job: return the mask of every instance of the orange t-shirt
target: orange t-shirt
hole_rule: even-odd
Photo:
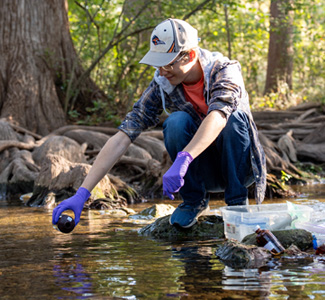
[[[202,114],[207,115],[208,110],[208,106],[205,102],[204,93],[204,77],[202,76],[201,80],[197,83],[193,85],[191,85],[181,84],[183,85],[185,97],[188,102],[192,103],[192,104],[194,108],[199,114],[204,113]]]

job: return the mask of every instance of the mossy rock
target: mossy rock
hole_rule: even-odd
[[[224,225],[223,221],[221,217],[209,215],[210,216],[203,216],[199,218],[197,223],[190,228],[186,229],[170,225],[169,221],[170,215],[156,219],[158,220],[146,226],[139,230],[140,235],[146,236],[157,239],[166,239],[170,240],[192,238],[224,238]]]
[[[259,247],[255,245],[246,245],[239,242],[234,239],[227,240],[218,247],[216,251],[216,256],[226,265],[235,268],[256,268],[265,265],[266,261],[270,259],[272,256],[271,252],[266,249],[262,247]]]
[[[286,249],[292,245],[293,245],[297,246],[300,250],[304,251],[311,248],[312,246],[312,242],[313,238],[311,233],[305,230],[301,229],[292,229],[290,230],[271,231],[274,235],[279,241],[283,246]],[[254,233],[247,236],[243,239],[241,243],[247,245],[257,245],[256,240],[256,234]]]

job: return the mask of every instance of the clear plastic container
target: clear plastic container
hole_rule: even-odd
[[[310,216],[313,210],[312,208],[304,205],[299,205],[288,202],[287,203],[254,205],[242,206],[233,206],[221,207],[220,210],[222,214],[224,222],[224,230],[226,238],[232,238],[241,241],[247,235],[254,233],[257,225],[259,225],[261,229],[278,230],[290,229],[295,228],[296,222],[306,222],[310,220]]]
[[[297,222],[296,224],[296,228],[303,229],[307,230],[311,232],[325,235],[325,218],[324,220],[317,222],[310,221],[308,222]]]

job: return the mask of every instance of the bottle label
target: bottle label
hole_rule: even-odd
[[[263,246],[263,247],[272,252],[272,249],[274,252],[275,247],[273,243],[270,241],[268,243]]]
[[[228,223],[226,225],[226,229],[227,233],[234,234],[236,233],[236,226],[232,224]]]

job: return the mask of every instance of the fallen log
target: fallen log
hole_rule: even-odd
[[[315,128],[310,134],[305,137],[302,141],[305,144],[316,144],[325,143],[325,121],[324,121]]]
[[[292,120],[300,116],[302,112],[300,111],[270,111],[267,110],[263,111],[258,111],[252,112],[252,113],[254,120],[257,124],[260,122],[280,123],[286,120]]]
[[[286,129],[267,130],[260,129],[259,131],[271,139],[276,141],[282,136],[286,134],[288,130],[288,128]],[[302,140],[303,139],[313,131],[313,127],[312,129],[290,128],[291,131],[292,129],[293,134],[292,134],[294,138],[298,140]]]
[[[260,130],[270,130],[279,131],[295,129],[304,129],[311,130],[315,129],[320,125],[314,122],[303,122],[299,123],[291,122],[288,123],[279,123],[275,124],[263,123],[258,123],[258,126]]]
[[[315,144],[298,143],[297,146],[297,155],[299,159],[303,160],[310,159],[310,160],[319,162],[324,163],[325,161],[325,143]]]
[[[287,111],[303,111],[303,112],[307,110],[313,109],[314,108],[318,108],[316,109],[321,110],[322,108],[321,104],[316,102],[303,102],[297,105],[293,106],[292,106],[287,109]]]

